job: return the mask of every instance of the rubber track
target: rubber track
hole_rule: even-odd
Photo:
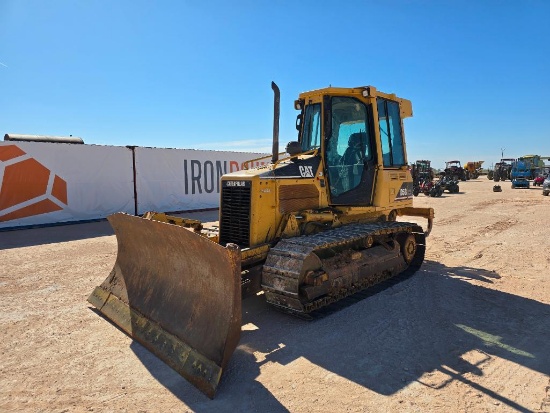
[[[414,223],[400,222],[380,222],[378,223],[348,225],[312,235],[281,240],[276,246],[271,249],[269,255],[273,254],[292,259],[278,260],[279,264],[283,263],[283,267],[274,268],[264,264],[263,271],[292,278],[298,278],[301,268],[301,258],[305,259],[311,252],[332,249],[343,249],[370,236],[374,237],[387,234],[408,233],[414,233],[417,246],[416,254],[407,269],[389,279],[366,280],[360,284],[343,288],[338,295],[325,296],[304,305],[306,311],[302,312],[271,304],[279,309],[305,319],[313,319],[323,317],[344,307],[348,306],[409,277],[419,269],[424,259],[425,249],[425,235],[421,227]]]

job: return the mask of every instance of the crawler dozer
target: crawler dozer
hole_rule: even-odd
[[[88,300],[104,315],[210,397],[214,396],[223,371],[239,341],[241,329],[241,299],[263,293],[267,303],[287,312],[306,318],[326,306],[405,271],[414,272],[423,262],[427,235],[433,226],[433,208],[413,208],[413,183],[407,164],[403,119],[412,116],[411,102],[368,86],[351,88],[332,87],[301,93],[296,101],[298,140],[289,142],[284,153],[279,153],[279,88],[272,82],[274,93],[273,150],[269,164],[222,175],[218,230],[206,230],[200,222],[158,213],[148,213],[142,217],[118,213],[108,217],[117,237],[118,253],[114,268],[105,281],[93,291]],[[426,232],[418,224],[397,220],[402,216],[427,218]]]

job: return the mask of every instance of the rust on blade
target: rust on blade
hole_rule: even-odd
[[[146,347],[207,395],[213,397],[219,382],[222,372],[238,343],[241,329],[241,260],[238,246],[231,244],[224,247],[179,226],[118,213],[108,217],[117,237],[118,253],[115,265],[110,275],[90,296],[88,301],[129,335]]]

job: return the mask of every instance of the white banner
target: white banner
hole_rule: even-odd
[[[147,211],[169,212],[210,208],[219,207],[220,178],[223,174],[240,170],[242,163],[266,155],[254,153],[188,150],[137,147],[133,150],[125,147],[55,143],[2,141],[0,145],[0,229],[15,227],[97,219],[102,219],[115,212],[136,213],[141,214]],[[269,156],[258,162],[253,162],[252,167],[269,162]]]
[[[220,178],[223,174],[240,170],[243,162],[264,156],[266,154],[235,152],[207,151],[176,149],[143,148],[135,148],[136,158],[136,177],[138,213],[141,214],[148,211],[160,211],[169,212],[210,208],[219,207],[220,187]],[[268,157],[259,162],[255,162],[253,166],[269,162],[270,158]]]
[[[120,211],[134,213],[134,193],[132,151],[125,147],[85,145],[58,143],[21,142],[4,141],[0,143],[0,228],[85,220],[103,218],[112,213]]]

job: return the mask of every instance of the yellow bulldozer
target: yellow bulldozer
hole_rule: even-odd
[[[107,217],[117,236],[118,253],[112,273],[91,294],[88,301],[129,335],[142,344],[208,396],[214,397],[222,372],[239,342],[241,329],[241,300],[251,295],[264,294],[267,303],[287,312],[305,318],[334,303],[368,287],[404,272],[412,273],[421,266],[434,215],[433,208],[413,208],[413,182],[407,163],[403,119],[412,116],[411,102],[368,86],[349,88],[330,87],[301,93],[296,101],[298,140],[287,143],[286,152],[279,153],[279,88],[272,82],[274,94],[273,150],[269,164],[228,174],[221,177],[219,229],[206,231],[201,222],[157,213],[148,213],[141,217],[118,213]],[[400,216],[427,218],[426,232],[419,224],[399,221]]]

